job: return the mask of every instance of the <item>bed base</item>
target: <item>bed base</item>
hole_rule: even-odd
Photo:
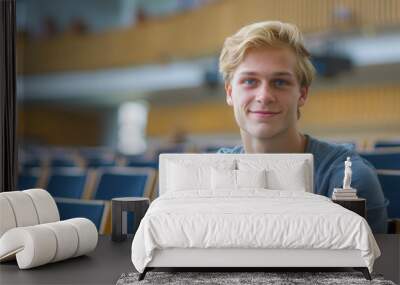
[[[366,279],[371,280],[371,277],[359,250],[351,249],[275,249],[233,248],[169,248],[165,249],[155,249],[152,260],[148,263],[143,273],[140,274],[139,280],[143,280],[147,272],[155,269],[160,270],[164,269],[182,271],[200,271],[211,272],[220,270],[227,271],[231,270],[237,272],[274,270],[294,271],[298,270],[307,271],[338,271],[338,268],[345,269],[349,271],[350,268],[362,272]]]
[[[183,267],[179,268],[157,267],[146,267],[143,272],[139,274],[138,281],[144,280],[147,272],[154,270],[168,272],[206,272],[343,272],[341,271],[347,272],[351,269],[362,272],[366,280],[372,280],[371,276],[367,267],[357,267],[335,268],[329,268],[325,267],[321,268],[316,267],[312,268],[308,267],[307,268],[301,267],[279,267],[259,268],[261,267],[253,268],[249,268],[215,267]]]

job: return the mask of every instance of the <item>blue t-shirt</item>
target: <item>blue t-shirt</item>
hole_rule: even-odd
[[[367,220],[371,228],[374,233],[386,233],[387,229],[387,210],[388,200],[384,197],[383,192],[374,168],[369,162],[365,160],[350,146],[334,144],[321,141],[306,135],[307,141],[305,152],[313,154],[314,158],[314,189],[315,193],[329,197],[332,197],[333,189],[342,187],[344,174],[344,162],[347,157],[351,157],[352,165],[352,179],[351,186],[357,189],[357,195],[366,199],[367,215]],[[241,145],[231,148],[220,148],[217,153],[244,153],[244,149]]]

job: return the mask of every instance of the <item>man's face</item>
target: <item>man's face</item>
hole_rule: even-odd
[[[252,137],[260,139],[269,139],[283,134],[296,127],[298,107],[304,106],[308,91],[306,87],[301,87],[295,74],[296,58],[294,53],[289,48],[265,48],[248,50],[243,61],[237,68],[234,73],[231,81],[225,85],[228,105],[233,106],[235,118],[241,130],[247,133]]]

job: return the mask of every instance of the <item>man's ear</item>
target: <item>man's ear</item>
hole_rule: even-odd
[[[308,97],[308,92],[309,88],[307,87],[301,87],[300,90],[300,96],[298,100],[298,106],[300,107],[304,105]]]
[[[226,101],[229,106],[233,106],[232,93],[232,87],[230,83],[231,82],[225,82]]]

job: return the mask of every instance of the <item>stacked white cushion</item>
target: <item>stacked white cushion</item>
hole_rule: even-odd
[[[31,226],[34,225],[51,222],[55,222],[60,220],[58,209],[54,200],[48,192],[42,189],[28,189],[30,190],[4,192],[0,193],[0,209],[1,213],[0,226],[0,237],[8,230],[15,227]]]
[[[13,191],[11,192],[5,192],[1,193],[1,196],[7,199],[11,206],[16,224],[17,227],[31,226],[34,225],[39,224],[38,216],[34,205],[32,200],[29,195],[23,192],[19,191]]]
[[[13,210],[10,203],[8,199],[7,199],[2,195],[0,195],[0,237],[7,231],[17,226]]]
[[[66,259],[74,256],[77,251],[78,247],[79,238],[78,233],[75,229],[70,226],[72,225],[65,221],[61,221],[63,222],[59,222],[44,224],[43,227],[50,229],[52,233],[55,237],[57,242],[57,246],[55,255],[51,261],[54,262]]]
[[[61,260],[85,254],[91,251],[96,247],[98,238],[97,234],[97,230],[95,226],[90,220],[81,218],[76,218],[68,220],[52,223],[26,227],[17,227],[6,232],[0,239],[0,260],[16,255],[17,262],[20,269],[26,269]]]
[[[21,227],[14,228],[6,232],[0,239],[0,261],[14,259],[16,257],[18,265],[20,269],[25,269],[45,264],[51,261],[57,248],[56,240],[55,240],[54,235],[50,229],[41,227],[38,225],[35,226]]]
[[[253,170],[267,170],[267,188],[277,190],[303,191],[307,191],[308,189],[312,189],[311,181],[308,179],[310,171],[310,165],[307,161],[301,160],[286,160],[272,159],[266,160],[251,158],[241,158],[237,160],[238,169],[250,171]]]
[[[60,220],[58,209],[56,204],[50,193],[42,189],[31,189],[22,191],[22,192],[29,195],[33,202],[35,206],[36,212],[38,216],[39,224],[55,222]]]
[[[20,269],[25,269],[82,255],[92,251],[97,245],[98,234],[96,226],[89,220],[85,218],[76,218],[59,222],[59,213],[55,202],[51,195],[46,191],[41,189],[29,189],[31,190],[4,192],[0,193],[0,262],[16,258]]]
[[[98,238],[98,234],[96,226],[89,220],[84,218],[77,218],[73,219],[69,219],[64,222],[69,223],[74,227],[78,234],[78,246],[76,251],[74,257],[82,255],[95,249],[97,242]]]

